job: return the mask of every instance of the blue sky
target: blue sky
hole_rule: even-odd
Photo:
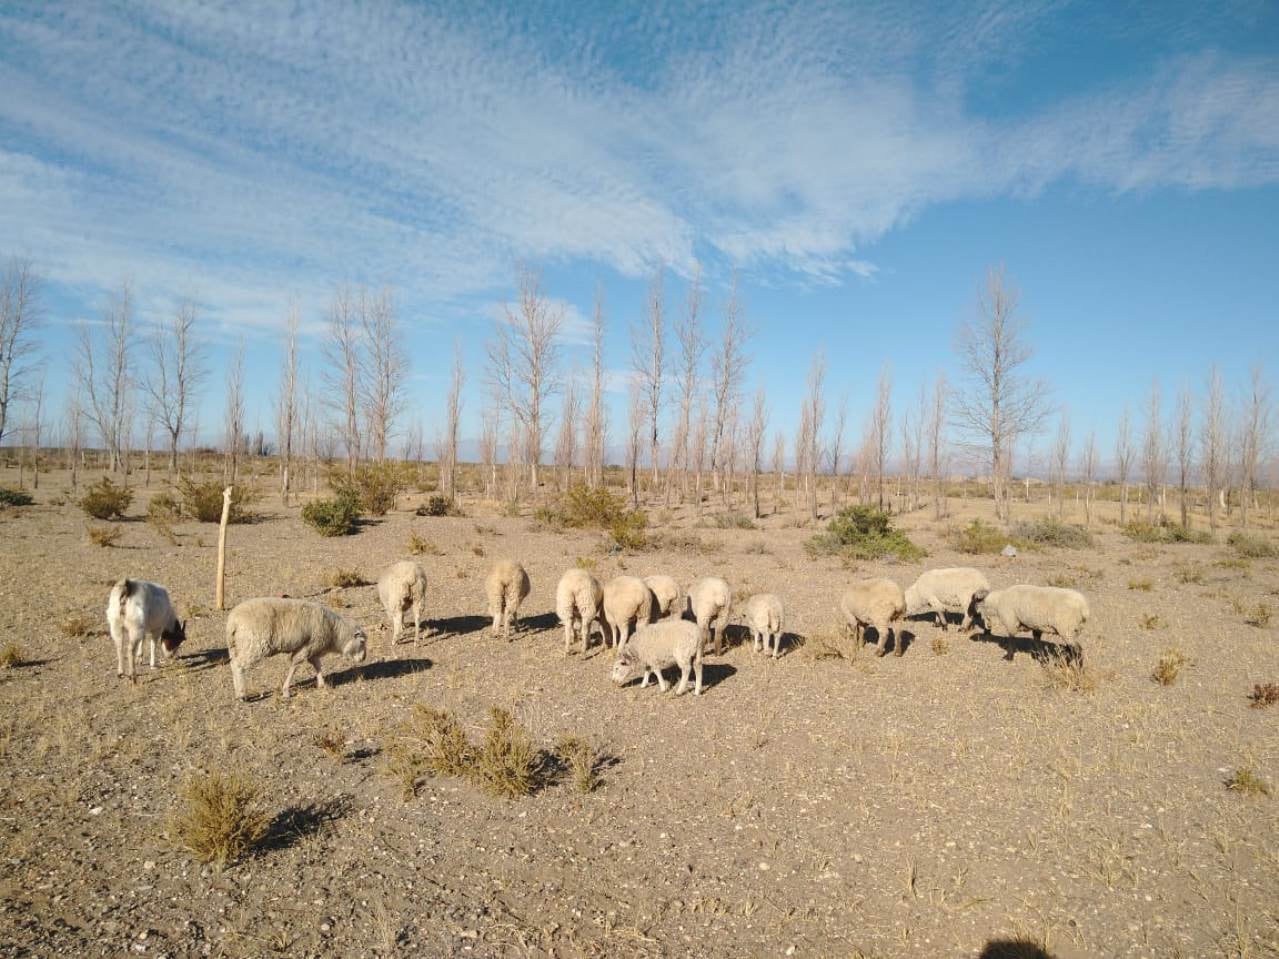
[[[475,435],[485,341],[521,261],[541,270],[547,292],[584,317],[599,284],[607,291],[610,367],[624,369],[652,270],[665,264],[670,312],[681,304],[687,277],[701,264],[714,325],[734,268],[755,335],[747,392],[766,384],[776,425],[792,433],[812,351],[827,350],[832,400],[850,395],[850,432],[858,432],[881,366],[892,368],[899,410],[940,369],[956,375],[952,342],[988,267],[1002,261],[1021,290],[1040,374],[1072,417],[1076,437],[1095,427],[1106,445],[1123,404],[1140,405],[1155,375],[1169,394],[1186,381],[1199,388],[1213,361],[1237,384],[1250,363],[1279,357],[1279,8],[1263,0],[1212,4],[1040,3],[692,4],[352,4],[304,1],[246,6],[234,3],[0,3],[0,253],[29,255],[47,278],[49,383],[63,381],[69,328],[129,279],[147,324],[185,295],[201,302],[215,369],[243,336],[249,345],[250,423],[269,427],[279,328],[292,301],[315,333],[335,284],[360,281],[396,289],[413,366],[411,413],[433,434],[452,341],[462,342],[471,383],[465,432]],[[221,392],[210,384],[200,423],[219,421]],[[615,438],[625,417],[621,392],[613,395]],[[586,364],[586,348],[573,346],[568,361]]]

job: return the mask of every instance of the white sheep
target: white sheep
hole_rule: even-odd
[[[900,619],[904,613],[905,601],[902,589],[894,580],[883,578],[877,578],[853,582],[841,597],[840,607],[856,638],[860,639],[866,626],[874,626],[878,636],[876,654],[881,657],[886,653],[889,633],[893,632],[891,624]],[[901,656],[904,652],[904,646],[900,634],[894,634],[894,656]]]
[[[784,608],[781,598],[774,594],[767,593],[752,595],[746,602],[744,610],[745,620],[752,633],[753,647],[755,651],[771,652],[772,658],[778,658],[784,619]]]
[[[731,612],[732,594],[727,581],[717,577],[707,577],[695,581],[687,591],[687,611],[693,618],[702,632],[703,641],[709,638],[709,632],[713,627],[716,655],[721,654],[723,632],[728,623]]]
[[[1052,632],[1064,641],[1076,657],[1082,658],[1082,647],[1077,641],[1079,634],[1090,615],[1089,605],[1085,597],[1076,590],[1032,585],[1016,585],[1005,589],[993,591],[977,603],[976,612],[988,634],[999,634],[1010,638],[1023,629],[1030,630],[1035,641],[1041,642],[1043,632]],[[1006,653],[1006,658],[1013,659],[1012,649]]]
[[[974,612],[974,603],[987,595],[991,588],[986,576],[977,569],[964,567],[934,569],[925,572],[905,591],[906,617],[930,612],[935,615],[937,623],[944,631],[947,627],[946,612],[960,612],[963,617],[961,628],[966,629],[971,625]]]
[[[485,587],[494,636],[503,635],[510,641],[512,625],[516,622],[519,607],[530,591],[530,580],[522,564],[509,560],[500,560],[494,566],[486,580]]]
[[[149,637],[150,667],[156,669],[156,642],[158,636],[162,650],[166,657],[171,657],[186,638],[185,629],[187,623],[179,621],[167,591],[163,586],[150,582],[125,578],[115,584],[109,594],[106,610],[107,621],[117,654],[117,676],[128,676],[131,682],[136,683],[135,661],[141,659],[144,638]]]
[[[573,567],[565,572],[558,583],[556,593],[556,610],[565,633],[565,654],[570,654],[574,633],[580,628],[583,654],[589,647],[591,626],[600,614],[603,593],[597,580],[588,571]]]
[[[420,641],[422,619],[426,602],[427,584],[426,575],[420,564],[411,560],[404,560],[393,564],[382,573],[377,582],[378,595],[389,620],[391,630],[390,645],[394,646],[402,631],[405,612],[411,609],[413,616],[415,645]]]
[[[647,687],[650,674],[655,675],[661,691],[665,692],[670,687],[662,674],[663,669],[678,665],[682,674],[675,695],[681,695],[687,688],[690,671],[695,673],[695,696],[702,693],[703,665],[702,631],[696,624],[682,619],[669,619],[640,627],[620,654],[612,669],[612,680],[620,686],[642,676],[641,688]]]
[[[631,631],[632,623],[637,627],[649,623],[653,617],[654,597],[641,579],[630,576],[618,576],[609,581],[603,588],[603,617],[608,630],[609,642],[620,650],[625,647]]]
[[[680,597],[680,589],[676,580],[672,577],[665,575],[652,575],[642,579],[654,597],[656,616],[663,617],[680,612],[678,601]]]
[[[320,659],[325,653],[339,653],[355,664],[363,662],[366,655],[367,637],[363,629],[323,605],[298,599],[266,597],[244,600],[232,610],[226,621],[226,637],[235,694],[241,700],[245,698],[244,672],[263,658],[282,653],[291,654],[290,664],[283,681],[281,695],[288,699],[294,670],[303,662],[309,662],[316,672],[317,686],[325,686]]]

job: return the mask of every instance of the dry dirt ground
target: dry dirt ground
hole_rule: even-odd
[[[19,643],[27,663],[0,672],[0,955],[977,956],[992,939],[1036,941],[1056,957],[1279,956],[1279,797],[1230,792],[1224,781],[1242,766],[1279,787],[1279,707],[1249,708],[1253,683],[1279,682],[1279,616],[1267,628],[1244,623],[1261,604],[1279,608],[1279,560],[1235,561],[1228,547],[1136,545],[1105,524],[1094,549],[967,557],[953,552],[926,511],[902,522],[931,555],[915,565],[807,559],[808,530],[779,515],[755,530],[690,529],[692,516],[675,509],[656,550],[610,556],[599,533],[549,531],[479,503],[463,518],[417,518],[405,507],[345,538],[322,540],[301,524],[297,510],[264,505],[260,522],[230,529],[228,604],[256,595],[323,595],[366,624],[382,623],[373,586],[323,593],[326,569],[356,567],[367,579],[404,554],[411,529],[440,549],[421,558],[430,578],[430,640],[387,649],[381,627],[370,629],[374,652],[361,668],[331,658],[332,689],[317,690],[305,666],[292,701],[277,695],[285,661],[270,659],[249,673],[254,702],[234,702],[219,612],[212,611],[215,527],[182,523],[174,546],[139,519],[112,549],[88,544],[80,511],[60,501],[59,476],[46,477],[36,505],[0,516],[0,644]],[[708,690],[700,698],[611,685],[606,651],[565,657],[552,606],[556,579],[580,557],[603,579],[618,573],[725,576],[739,593],[774,590],[787,601],[786,655],[772,663],[738,643],[707,663]],[[983,567],[995,585],[1074,579],[1092,602],[1083,644],[1095,691],[1050,688],[1035,656],[915,621],[904,657],[815,659],[802,640],[832,625],[841,585],[859,573],[890,575],[906,586],[923,568],[961,563]],[[560,781],[523,800],[494,799],[459,779],[434,778],[410,801],[384,770],[387,738],[417,702],[453,710],[478,736],[490,705],[509,706],[543,745],[568,732],[596,739],[614,760],[589,796]],[[223,872],[197,864],[164,835],[182,784],[195,770],[238,769],[264,782],[275,821],[266,849]],[[123,575],[163,581],[190,616],[190,638],[178,658],[131,686],[118,679],[102,613],[110,584]],[[498,557],[522,559],[533,579],[522,628],[512,643],[489,636],[482,578]],[[1150,670],[1169,646],[1191,659],[1175,686],[1154,684]],[[58,624],[77,612],[93,618],[90,636],[65,637]],[[333,730],[342,744],[334,757],[315,741]],[[955,523],[979,508],[955,501]]]

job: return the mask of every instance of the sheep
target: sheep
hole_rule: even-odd
[[[393,564],[382,573],[377,582],[377,591],[391,626],[390,645],[394,646],[402,630],[405,611],[412,609],[415,646],[420,640],[422,619],[426,600],[427,582],[425,572],[417,562],[405,560]]]
[[[962,629],[967,629],[972,623],[975,602],[985,597],[990,591],[990,584],[982,572],[973,568],[957,567],[935,569],[924,572],[905,592],[906,617],[930,612],[935,615],[937,623],[944,631],[947,627],[946,612],[960,612],[963,616]]]
[[[747,624],[751,630],[754,650],[769,653],[771,648],[772,659],[778,658],[784,617],[784,608],[781,598],[774,594],[766,593],[751,596],[746,602],[744,613]]]
[[[107,621],[117,654],[117,677],[128,676],[132,684],[137,682],[135,661],[141,659],[144,638],[149,637],[150,667],[156,669],[156,640],[158,636],[165,658],[171,658],[186,637],[186,622],[178,619],[167,591],[163,586],[150,582],[125,578],[117,582],[110,591],[106,611]]]
[[[644,578],[643,581],[653,595],[655,603],[656,616],[665,617],[679,610],[678,601],[680,597],[680,590],[678,584],[674,578],[666,575],[653,575]]]
[[[516,562],[504,559],[496,563],[486,580],[485,587],[494,636],[503,635],[510,641],[512,624],[517,622],[518,609],[530,591],[530,580],[523,566]]]
[[[288,699],[294,670],[303,662],[309,662],[315,670],[318,687],[325,687],[320,658],[327,653],[339,653],[355,664],[363,663],[366,655],[367,637],[363,629],[323,605],[298,599],[263,597],[243,601],[232,610],[226,621],[226,637],[235,694],[239,700],[245,699],[244,672],[261,659],[281,653],[291,654],[290,664],[283,681],[281,695]]]
[[[600,609],[603,599],[603,591],[594,576],[582,569],[572,568],[565,572],[558,583],[556,593],[556,612],[564,628],[566,656],[570,653],[575,630],[580,627],[583,653],[589,648],[591,626],[600,614]]]
[[[620,686],[642,676],[641,688],[647,687],[650,674],[655,675],[661,691],[666,692],[669,687],[661,670],[677,664],[682,673],[675,695],[682,695],[687,688],[690,670],[695,672],[695,695],[701,695],[703,675],[703,636],[701,628],[694,623],[683,619],[670,619],[640,627],[625,648],[621,650],[612,670],[612,681]]]
[[[632,622],[638,627],[649,623],[653,618],[654,597],[643,581],[637,577],[617,576],[604,585],[602,607],[610,644],[620,649],[624,648],[630,635]]]
[[[874,626],[878,636],[876,655],[881,657],[886,653],[889,632],[894,632],[894,656],[901,656],[904,652],[904,646],[900,634],[893,631],[891,624],[901,618],[905,609],[905,598],[901,588],[893,579],[877,578],[858,581],[851,584],[840,599],[840,608],[858,640],[867,626]]]
[[[693,618],[701,630],[704,643],[708,638],[712,627],[714,631],[715,655],[721,655],[723,632],[728,623],[731,611],[732,595],[730,588],[726,581],[717,577],[706,577],[696,581],[688,588],[686,610]]]
[[[1035,642],[1041,642],[1043,632],[1051,632],[1063,640],[1074,657],[1082,660],[1082,648],[1076,639],[1091,613],[1085,597],[1077,591],[1063,588],[1028,585],[1016,585],[1005,589],[993,591],[977,603],[976,613],[988,635],[999,634],[1010,638],[1023,629],[1030,629]],[[1014,658],[1011,647],[1006,654],[1007,660]]]

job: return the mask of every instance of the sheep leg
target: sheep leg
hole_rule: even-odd
[[[646,666],[643,676],[640,687],[641,689],[646,688],[649,682],[651,670],[650,671]]]
[[[945,607],[935,606],[934,610],[936,618],[936,625],[944,631],[948,631],[948,625],[944,608]]]
[[[877,633],[876,656],[883,657],[887,652],[887,627],[876,624],[875,626]]]
[[[117,677],[122,678],[125,674],[124,663],[125,635],[123,630],[119,625],[112,623],[110,627],[112,639],[116,649],[117,655]]]
[[[565,655],[571,654],[572,641],[574,630],[573,623],[571,618],[563,624],[564,636],[564,649]]]
[[[235,697],[239,700],[245,699],[243,670],[232,656],[230,661]]]
[[[298,652],[291,658],[289,667],[284,678],[282,686],[282,698],[286,699],[290,697],[290,688],[292,679],[295,671],[300,664],[309,660],[305,652]]]
[[[775,659],[779,658],[781,632],[777,631],[772,634],[772,658]]]
[[[680,664],[680,668],[681,672],[680,679],[675,691],[676,696],[683,695],[687,689],[690,672],[690,663],[686,661]]]
[[[328,688],[324,678],[321,667],[321,659],[318,655],[309,659],[310,664],[314,670],[316,675],[317,687],[323,689]]]
[[[904,644],[900,629],[890,629],[893,636],[894,650],[894,656],[897,657],[904,655]]]
[[[662,671],[659,669],[653,669],[661,692],[663,693],[667,692],[670,687],[668,682],[664,677]]]
[[[142,633],[135,633],[131,629],[128,633],[129,646],[128,659],[129,666],[128,675],[131,683],[137,685],[137,665],[142,656],[142,649],[144,637]]]
[[[414,626],[415,630],[414,637],[414,646],[419,645],[421,634],[422,608],[420,602],[415,602],[413,606]]]
[[[156,669],[156,649],[157,643],[154,635],[148,636],[149,642],[149,665],[152,670]]]
[[[403,610],[398,608],[392,612],[391,623],[391,631],[388,645],[394,647],[397,643],[403,628]]]
[[[699,655],[694,658],[695,684],[695,695],[701,695],[703,686],[703,666],[702,657]]]
[[[723,625],[717,622],[714,627],[715,653],[717,656],[722,655],[722,651]]]

